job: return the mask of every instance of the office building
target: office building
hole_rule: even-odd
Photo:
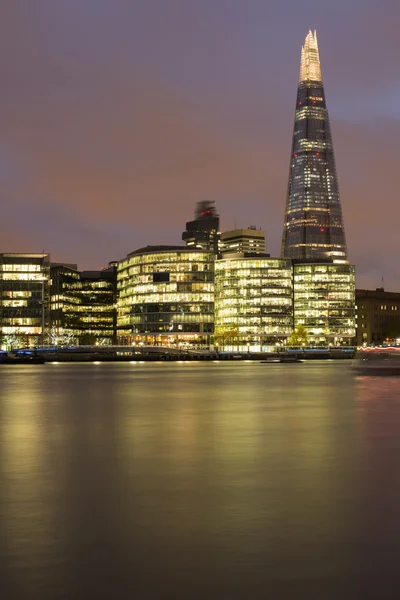
[[[303,325],[307,331],[309,344],[334,345],[351,344],[355,334],[355,277],[354,266],[349,264],[339,264],[323,261],[315,261],[306,263],[294,261],[293,270],[294,325],[294,326]]]
[[[61,264],[51,264],[51,288],[50,313],[51,325],[48,342],[56,345],[68,339],[74,343],[83,345],[110,344],[116,342],[116,266],[112,265],[105,269],[94,271],[77,271],[77,265]]]
[[[0,330],[1,336],[0,345],[5,348],[28,346],[40,346],[48,323],[49,280],[50,276],[50,254],[38,253],[0,253]]]
[[[356,289],[356,338],[355,343],[359,346],[366,344],[372,344],[379,345],[385,342],[400,339],[400,292],[387,292],[383,287],[371,290]]]
[[[215,261],[215,344],[226,349],[232,348],[242,351],[255,351],[266,350],[276,345],[283,345],[293,331],[293,308],[292,265],[290,260],[263,256],[249,256],[237,254]]]
[[[182,246],[149,246],[135,251],[118,263],[117,283],[118,287],[118,335],[120,343],[173,346],[178,347],[192,346],[196,347],[207,346],[213,333],[214,313],[214,252]]]
[[[207,251],[211,251],[217,254],[219,242],[219,217],[213,201],[201,201],[196,204],[195,216],[194,220],[186,223],[186,230],[182,235],[182,239],[188,247],[196,248],[200,248]]]
[[[220,254],[223,255],[229,253],[265,254],[266,250],[265,243],[265,233],[264,231],[253,226],[250,226],[245,229],[237,229],[230,231],[222,232],[220,236]]]
[[[282,244],[281,256],[301,260],[326,259],[341,263],[347,261],[347,253],[343,221],[330,125],[321,70],[317,38],[316,34],[310,31],[306,38],[301,54],[300,76],[297,92],[293,138]]]

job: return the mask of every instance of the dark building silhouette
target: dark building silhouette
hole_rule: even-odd
[[[347,261],[347,252],[334,155],[330,125],[322,77],[316,33],[310,31],[302,48],[300,74],[297,95],[289,179],[282,244],[281,256],[304,260],[326,258],[338,262]]]
[[[387,292],[383,287],[374,290],[368,290],[356,289],[356,345],[369,344],[381,344],[387,340],[400,339],[400,292]]]
[[[186,230],[182,235],[182,239],[188,246],[218,253],[219,227],[219,217],[213,201],[201,201],[196,204],[195,216],[194,220],[186,223]]]

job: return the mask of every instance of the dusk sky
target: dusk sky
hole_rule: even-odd
[[[0,11],[0,191],[1,197],[0,252],[50,252],[53,261],[77,262],[80,268],[99,268],[146,244],[180,244],[185,222],[192,219],[197,200],[215,200],[223,229],[253,225],[266,229],[268,253],[279,255],[284,213],[301,46],[310,27],[317,31],[350,259],[356,266],[357,287],[384,287],[389,290],[400,290],[399,234],[400,224],[399,178],[400,174],[400,3],[396,0],[308,0],[2,0]]]

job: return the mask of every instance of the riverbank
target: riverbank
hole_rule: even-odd
[[[81,346],[68,348],[46,348],[24,349],[15,350],[11,353],[1,353],[0,358],[0,364],[16,364],[54,362],[128,362],[137,361],[148,362],[171,361],[212,361],[216,360],[225,361],[259,361],[276,358],[294,357],[302,360],[329,359],[348,359],[354,357],[355,349],[350,347],[336,348],[308,348],[286,349],[276,352],[243,352],[225,351],[187,350],[159,347],[146,347],[116,346],[111,347]]]

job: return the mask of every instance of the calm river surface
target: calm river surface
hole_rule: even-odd
[[[248,363],[51,364],[42,366],[0,366],[0,597],[5,600],[35,600],[125,598],[195,599],[388,598],[399,598],[400,568],[400,378],[353,377],[345,363],[333,362],[275,365]]]

